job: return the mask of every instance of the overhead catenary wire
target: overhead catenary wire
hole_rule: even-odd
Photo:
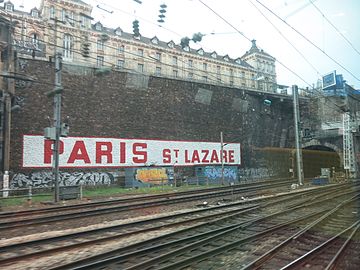
[[[322,16],[336,31],[351,47],[360,57],[360,53],[359,50],[357,50],[350,40],[331,22],[328,18],[314,3],[316,1],[312,0],[309,0],[309,1],[314,7]]]
[[[342,64],[338,61],[332,57],[317,45],[308,38],[303,34],[283,19],[268,7],[260,1],[258,0],[254,0],[258,3],[272,14],[281,21],[289,27],[304,39],[314,47],[321,52],[336,64],[339,66],[347,72],[354,78],[358,81],[360,81],[360,79],[355,75],[347,68]],[[198,0],[200,1],[202,0]]]
[[[238,33],[246,39],[250,41],[251,41],[244,33],[240,31],[226,19],[213,9],[202,1],[203,0],[197,0],[201,3],[207,8],[211,11],[218,17],[231,27]],[[322,93],[321,92],[316,90],[313,86],[304,79],[290,68],[277,59],[277,62],[286,69],[301,80],[306,84],[310,86],[313,90],[320,93],[320,95],[324,96],[326,99],[326,96]],[[335,103],[331,101],[331,102],[336,108],[342,112],[344,112],[344,109],[339,106]],[[311,94],[313,94],[309,91],[306,91]],[[257,0],[256,0],[257,2],[259,1]]]
[[[305,56],[286,36],[282,33],[278,27],[276,27],[274,23],[252,2],[254,1],[249,0],[249,1],[264,18],[274,27],[277,31],[290,45],[305,61],[309,64],[318,75],[320,78],[321,76],[321,75],[319,71],[316,68]]]

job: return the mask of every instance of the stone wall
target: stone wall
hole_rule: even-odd
[[[232,88],[215,86],[210,84],[157,77],[145,77],[139,74],[119,71],[101,72],[93,68],[63,65],[62,80],[64,88],[62,112],[63,120],[70,124],[70,136],[82,136],[128,138],[142,138],[172,140],[220,141],[220,132],[224,131],[224,142],[238,142],[242,144],[242,169],[250,168],[254,170],[260,168],[271,171],[273,176],[278,176],[282,170],[281,163],[274,160],[270,169],[268,161],[260,160],[268,155],[261,156],[257,150],[266,147],[292,147],[293,141],[290,126],[293,126],[293,113],[291,97]],[[23,169],[21,165],[22,157],[22,134],[42,134],[45,127],[50,126],[53,115],[53,99],[46,96],[46,92],[53,89],[54,75],[54,63],[35,60],[20,59],[18,71],[34,77],[36,81],[26,88],[19,87],[16,92],[22,110],[13,113],[11,151],[11,172],[28,174],[35,170]],[[265,99],[271,100],[271,106],[264,104]]]

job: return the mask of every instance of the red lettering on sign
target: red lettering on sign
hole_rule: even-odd
[[[147,151],[141,151],[136,148],[147,149],[147,144],[145,143],[134,143],[133,146],[133,154],[138,156],[133,157],[133,162],[136,163],[146,163],[147,161]]]
[[[190,163],[191,162],[188,157],[188,150],[185,150],[185,163]]]
[[[235,162],[234,155],[234,150],[229,150],[228,153],[229,159],[229,163]]]
[[[126,163],[126,143],[124,142],[120,142],[120,163]]]
[[[203,155],[202,162],[205,163],[209,163],[209,160],[207,159],[209,154],[209,150],[202,150],[201,152]]]
[[[219,158],[216,150],[212,150],[212,152],[210,162],[212,163],[217,162],[215,163],[219,163]]]
[[[96,163],[100,164],[102,160],[102,156],[105,156],[107,159],[107,163],[112,163],[112,143],[110,142],[96,142]],[[104,145],[106,149],[102,149]]]
[[[53,150],[52,148],[54,144],[54,141],[50,140],[45,140],[44,143],[44,163],[47,164],[51,164],[52,160]],[[59,141],[59,154],[62,154],[64,150],[64,145],[63,141]]]
[[[175,154],[175,158],[177,159],[178,157],[179,149],[175,149],[173,150]]]
[[[199,155],[198,150],[194,150],[192,157],[192,163],[198,162],[199,163],[200,162],[200,158]]]
[[[82,160],[86,163],[91,163],[90,160],[89,155],[88,155],[84,141],[76,141],[73,148],[67,163],[74,163],[76,159],[77,160]]]
[[[229,161],[226,160],[228,160],[227,155],[227,151],[225,150],[223,150],[223,160],[225,163]]]
[[[168,164],[166,163],[171,163],[171,150],[169,149],[163,149],[163,163]]]

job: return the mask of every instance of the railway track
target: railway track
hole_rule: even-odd
[[[260,257],[256,259],[241,269],[301,269],[305,268],[310,269],[332,269],[342,254],[351,242],[354,241],[354,235],[359,232],[360,222],[360,206],[358,203],[360,195],[358,195],[342,203],[327,213],[283,241]],[[338,268],[341,269],[349,269],[347,268]]]
[[[260,213],[236,223],[229,227],[225,226],[217,230],[212,229],[207,232],[196,233],[192,232],[191,236],[182,235],[178,235],[163,242],[153,239],[148,243],[138,244],[105,254],[99,255],[94,258],[90,258],[68,265],[56,267],[51,269],[100,269],[146,269],[179,269],[191,265],[195,262],[206,258],[208,263],[211,257],[217,254],[222,253],[235,248],[244,243],[250,242],[270,235],[279,230],[288,235],[317,218],[326,211],[330,211],[339,201],[343,201],[349,194],[344,193],[337,195],[329,196],[325,198],[314,200],[314,197],[309,203],[301,202],[297,204],[283,206],[287,209],[268,214],[262,215]],[[190,269],[209,269],[209,265],[207,266],[202,265]],[[328,207],[325,211],[319,204],[327,202]],[[209,263],[214,263],[211,259]]]
[[[44,224],[47,225],[54,222],[62,222],[77,219],[111,214],[131,211],[129,210],[144,209],[159,206],[184,203],[193,201],[206,200],[210,198],[222,198],[228,196],[242,196],[249,197],[259,195],[259,191],[265,191],[271,189],[287,186],[291,183],[287,180],[273,183],[250,184],[246,186],[237,186],[213,188],[207,190],[183,192],[133,198],[84,204],[49,208],[45,209],[32,210],[13,212],[0,213],[1,222],[0,223],[0,231],[7,231],[23,227],[36,226]]]
[[[148,219],[119,225],[111,226],[53,237],[47,237],[30,241],[24,241],[4,246],[0,246],[0,264],[4,264],[33,256],[45,255],[50,253],[88,245],[92,245],[111,240],[127,237],[131,235],[172,227],[177,227],[187,223],[187,226],[195,227],[199,225],[208,224],[223,223],[230,219],[234,219],[247,212],[252,212],[251,215],[257,215],[259,211],[276,204],[291,200],[292,203],[301,203],[320,191],[316,190],[306,190],[292,194],[285,194],[274,197],[264,197],[260,199],[255,199],[247,201],[243,201],[201,209],[193,210],[188,212],[169,215],[161,217]],[[321,196],[332,196],[333,188],[323,193]],[[73,239],[76,239],[76,243],[72,243]],[[259,203],[263,204],[261,210]],[[21,249],[21,254],[16,253]]]
[[[294,210],[302,208],[308,208],[312,205],[318,203],[314,200],[332,201],[335,193],[333,189],[323,190],[319,195],[319,190],[310,190],[299,192],[296,194],[290,194],[254,200],[250,202],[240,202],[227,205],[216,206],[211,209],[199,209],[190,213],[186,213],[155,219],[151,219],[119,226],[110,226],[106,228],[56,237],[51,237],[4,246],[0,248],[1,258],[0,265],[12,264],[33,258],[37,258],[43,256],[52,256],[51,254],[62,252],[66,252],[89,246],[94,246],[105,243],[110,240],[117,240],[119,241],[132,235],[158,230],[163,230],[167,228],[177,228],[174,232],[174,236],[160,236],[159,239],[144,241],[135,245],[136,250],[144,250],[143,244],[154,246],[158,245],[159,241],[165,245],[175,241],[175,239],[186,239],[191,242],[198,241],[197,237],[207,238],[240,227],[251,227],[251,224],[266,220],[267,227],[271,217],[277,217],[282,214],[274,210],[278,208],[287,208],[281,212],[284,214],[289,213],[290,209]],[[122,253],[127,253],[131,250],[131,246],[124,246]],[[132,263],[142,261],[138,258],[135,258]],[[337,196],[346,196],[346,193],[343,192]],[[72,269],[73,265],[69,268],[58,268],[61,269]],[[48,266],[42,269],[49,269],[52,268]],[[112,257],[105,253],[105,257]]]

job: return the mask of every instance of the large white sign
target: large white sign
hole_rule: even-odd
[[[103,138],[78,137],[61,138],[59,149],[59,166],[64,168],[95,167],[118,167],[153,166],[179,166],[198,165],[221,164],[221,144],[212,142],[167,141],[163,140],[131,139]],[[53,141],[47,140],[42,136],[34,135],[24,135],[23,140],[23,167],[30,168],[44,168],[52,166],[53,156]],[[223,164],[238,165],[241,163],[241,149],[239,143],[230,143],[224,144],[223,153]]]

